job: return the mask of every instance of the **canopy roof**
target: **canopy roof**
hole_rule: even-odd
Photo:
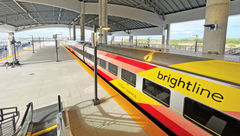
[[[125,31],[125,32],[136,29],[151,28],[159,26],[165,22],[175,22],[173,21],[168,21],[172,18],[168,15],[174,15],[183,12],[191,11],[204,8],[206,5],[206,0],[109,0],[108,3],[109,5],[118,6],[124,10],[123,7],[126,8],[126,7],[137,12],[133,13],[129,10],[129,14],[135,14],[138,17],[132,17],[129,15],[125,17],[121,16],[114,16],[114,13],[109,15],[108,19],[108,23],[111,28],[111,32],[120,31]],[[15,31],[24,30],[28,28],[33,28],[37,26],[52,25],[58,26],[63,25],[68,25],[75,21],[79,24],[80,17],[79,12],[73,9],[66,8],[56,5],[47,3],[49,2],[51,3],[51,0],[47,1],[48,0],[0,0],[0,25],[5,24],[13,27]],[[86,13],[85,26],[91,27],[94,25],[98,25],[98,18],[97,14],[94,14],[94,11]],[[151,23],[151,18],[146,17],[146,19],[137,14],[139,10],[139,14],[146,13],[150,15],[156,15],[156,17],[153,16],[152,18],[159,20],[159,25],[155,22]],[[85,0],[84,2],[90,5],[97,4],[98,0]],[[72,0],[57,0],[60,2],[78,2],[82,1]],[[195,18],[192,19],[198,19],[203,17]],[[182,19],[183,22],[187,19]],[[234,1],[240,1],[238,0],[231,0]],[[189,16],[189,20],[192,18]]]

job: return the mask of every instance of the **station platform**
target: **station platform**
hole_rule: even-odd
[[[54,43],[47,43],[40,47],[36,45],[34,55],[31,49],[27,49],[18,55],[21,65],[14,68],[10,68],[0,67],[0,94],[0,107],[6,107],[17,106],[20,112],[21,119],[28,103],[32,101],[35,109],[43,108],[57,103],[57,95],[61,96],[65,113],[68,135],[79,136],[114,136],[119,135],[132,136],[139,135],[137,136],[156,135],[166,135],[163,131],[142,113],[121,96],[102,79],[99,76],[99,83],[98,90],[101,103],[100,105],[94,106],[92,100],[94,96],[94,86],[93,71],[83,63],[75,58],[62,46],[59,49],[59,62],[56,62],[56,52]],[[4,64],[4,61],[0,61],[0,65]]]

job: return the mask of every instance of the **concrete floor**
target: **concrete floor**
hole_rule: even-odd
[[[33,102],[35,109],[57,103],[57,95],[61,95],[64,107],[68,110],[69,119],[71,127],[72,134],[76,136],[81,135],[91,136],[122,135],[128,135],[126,136],[137,135],[142,136],[147,135],[139,125],[122,109],[104,89],[99,86],[99,97],[103,103],[98,106],[93,106],[91,99],[93,98],[93,79],[73,58],[62,46],[59,50],[59,56],[60,62],[56,62],[55,46],[44,46],[40,49],[39,46],[35,48],[36,52],[34,55],[31,50],[30,50],[20,54],[20,61],[23,65],[19,67],[6,69],[5,67],[0,67],[0,107],[8,107],[17,106],[19,109],[22,117],[29,102]],[[4,64],[1,61],[0,64]]]

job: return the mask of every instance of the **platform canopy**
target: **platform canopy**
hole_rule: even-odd
[[[79,13],[84,12],[81,9],[81,2],[85,1],[84,2],[85,9],[84,14],[86,14],[85,19],[85,25],[88,29],[94,25],[98,25],[98,0],[4,0],[0,0],[0,25],[5,27],[11,29],[11,31],[20,31],[32,29],[36,28],[51,27],[66,27],[74,21],[79,25],[80,16]],[[128,33],[137,29],[141,29],[158,27],[160,28],[164,25],[173,23],[187,21],[200,19],[204,19],[205,13],[206,0],[108,0],[108,24],[111,28],[110,32],[122,31]],[[230,16],[231,15],[239,14],[240,0],[231,0]]]

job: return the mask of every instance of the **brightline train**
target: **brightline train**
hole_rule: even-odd
[[[213,135],[235,136],[240,135],[240,63],[221,60],[216,60],[198,57],[165,53],[161,51],[146,49],[102,45],[98,47],[98,68],[99,74],[128,97],[144,110],[150,114],[155,119],[177,135],[181,135],[185,136],[192,135],[198,135],[202,136]],[[93,68],[94,62],[94,50],[90,44],[79,44],[67,43],[67,48],[71,51],[89,66]]]

